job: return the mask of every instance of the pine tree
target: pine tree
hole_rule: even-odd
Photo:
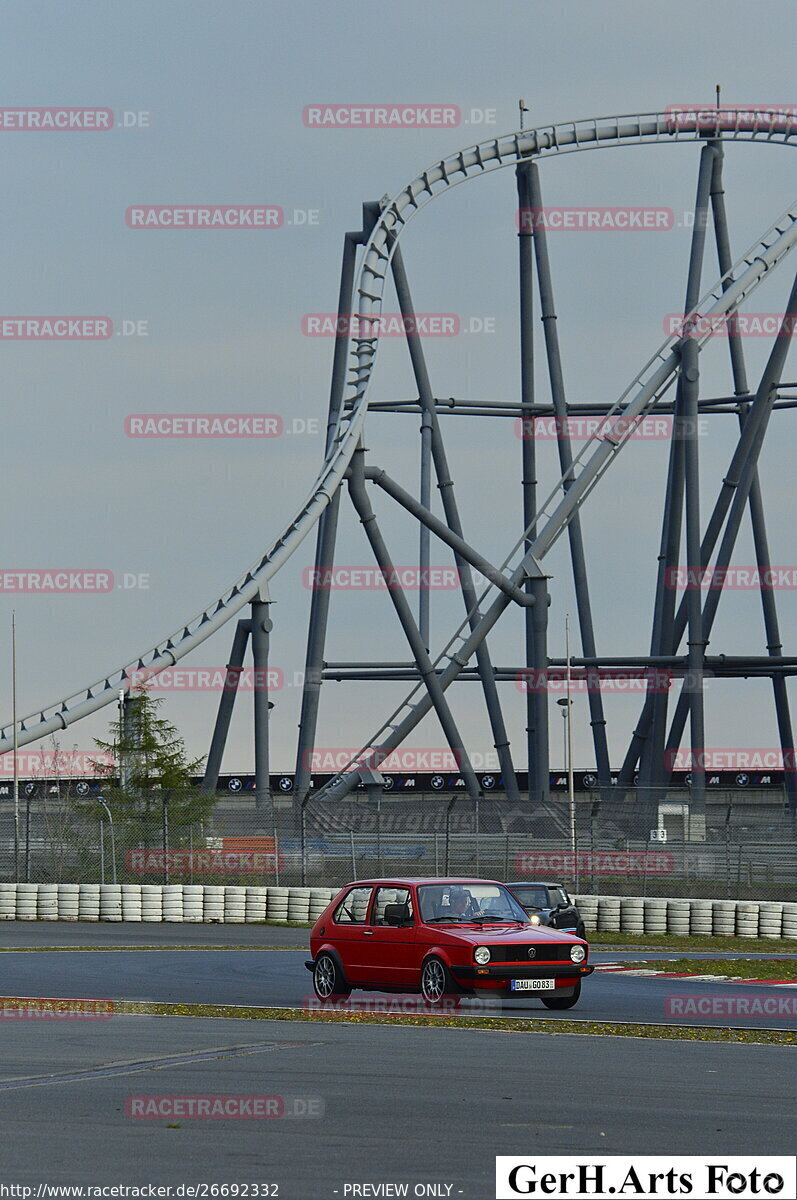
[[[169,841],[173,847],[183,845],[189,826],[207,822],[215,803],[215,797],[197,786],[191,778],[203,772],[203,760],[187,758],[184,740],[175,726],[158,713],[163,701],[146,693],[128,700],[124,721],[120,715],[110,726],[110,740],[95,739],[95,746],[107,759],[95,763],[96,775],[109,779],[102,794],[111,811],[115,825],[126,826],[125,840],[129,842],[135,830],[140,844],[147,846],[159,845],[162,838],[164,804],[168,806]],[[87,801],[85,807],[96,807],[96,801]]]

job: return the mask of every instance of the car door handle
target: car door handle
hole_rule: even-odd
[[[363,935],[366,936],[373,936],[374,931],[370,929],[366,929],[364,930],[363,931]]]

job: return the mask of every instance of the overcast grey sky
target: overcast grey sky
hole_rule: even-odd
[[[3,568],[97,567],[149,584],[93,597],[0,596],[4,720],[10,715],[10,614],[17,611],[20,711],[27,712],[97,678],[172,631],[218,594],[266,549],[306,494],[322,455],[332,342],[302,335],[302,315],[335,308],[343,232],[359,226],[361,202],[394,193],[426,164],[476,140],[516,129],[518,97],[525,97],[531,125],[712,100],[718,82],[727,104],[793,103],[794,0],[765,3],[589,0],[436,0],[403,4],[145,0],[123,3],[25,1],[3,5],[2,107],[86,106],[112,109],[116,125],[107,132],[0,131],[0,197],[4,219],[0,309],[4,315],[106,315],[117,332],[108,340],[56,344],[17,340],[0,341],[5,396]],[[430,341],[429,363],[436,394],[498,399],[518,397],[514,174],[505,170],[441,198],[415,221],[403,242],[419,311],[486,319],[493,331]],[[682,302],[690,232],[680,220],[670,232],[550,235],[568,390],[574,401],[614,400],[663,339],[663,318]],[[598,648],[608,654],[647,653],[667,443],[630,446],[584,511]],[[667,206],[680,216],[693,203],[698,149],[682,145],[585,153],[542,164],[547,204]],[[501,560],[520,530],[520,446],[510,421],[444,421],[467,534],[490,558]],[[735,254],[739,254],[795,199],[794,149],[738,145],[727,151],[726,178]],[[273,768],[291,769],[309,594],[302,581],[314,538],[274,581],[273,663],[286,677],[273,713]],[[272,413],[311,431],[269,440],[133,439],[124,434],[130,413]],[[333,597],[328,657],[407,659],[386,597]],[[708,683],[708,745],[774,745],[772,700],[765,684]],[[427,130],[316,129],[302,123],[307,104],[382,103],[459,105],[461,125]],[[279,205],[287,217],[279,230],[131,230],[124,220],[129,205]],[[794,413],[777,414],[761,468],[774,563],[794,565]],[[359,746],[405,690],[331,684],[322,703],[320,746]],[[370,417],[371,456],[410,488],[416,481],[417,418]],[[755,596],[741,592],[725,597],[710,651],[763,653],[765,643]],[[206,752],[217,696],[174,694],[164,706],[196,755]],[[704,511],[719,484],[734,442],[735,418],[717,418],[702,444]],[[414,394],[403,347],[384,343],[375,377],[374,400]],[[561,655],[565,612],[574,610],[564,544],[552,556],[551,648]],[[475,687],[462,684],[453,700],[468,746],[478,758],[491,750]],[[252,769],[250,702],[245,696],[234,721],[226,767]],[[410,523],[379,501],[395,562],[413,562],[416,539]],[[616,697],[607,704],[613,760],[621,757],[639,703]],[[370,562],[362,532],[344,504],[339,560],[353,564]],[[510,614],[492,642],[494,662],[520,662],[520,619]],[[720,395],[730,391],[724,346],[706,352],[702,385]],[[788,294],[790,264],[757,292],[753,309],[776,313]],[[510,684],[501,691],[520,766],[525,704]],[[456,597],[441,596],[432,614],[437,649],[461,616]],[[199,650],[186,665],[223,666],[231,638],[230,626]],[[107,713],[65,733],[61,746],[85,748],[106,727]],[[786,653],[795,653],[795,592],[778,595]],[[592,764],[585,702],[576,707],[576,758]],[[555,483],[555,445],[541,445],[541,480]],[[772,343],[749,339],[751,379]],[[429,721],[416,731],[414,746],[443,745]],[[751,537],[744,531],[736,562],[751,562]],[[123,336],[124,322],[143,322],[146,333]],[[710,254],[704,284],[714,283],[716,262]],[[539,396],[547,395],[540,361]]]

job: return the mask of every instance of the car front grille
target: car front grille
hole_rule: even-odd
[[[536,944],[518,945],[490,946],[492,963],[538,963],[571,961],[570,955],[571,943],[565,943],[548,945],[537,943]],[[533,958],[529,958],[529,949],[535,949],[535,954]]]

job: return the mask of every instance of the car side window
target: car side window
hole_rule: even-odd
[[[556,888],[550,888],[549,891],[551,907],[567,904],[568,902],[567,898],[562,889]]]
[[[399,905],[406,906],[409,920],[413,918],[410,894],[409,889],[396,887],[379,887],[376,892],[372,921],[373,925],[385,925],[385,909],[387,905]]]
[[[336,909],[333,920],[337,924],[365,924],[372,891],[372,887],[357,887],[348,892]]]

